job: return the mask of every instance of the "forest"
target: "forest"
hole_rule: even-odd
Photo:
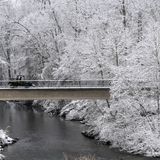
[[[34,101],[34,105],[39,105],[44,108],[44,112],[64,118],[69,121],[80,121],[87,128],[82,132],[85,136],[93,138],[100,142],[130,153],[153,157],[160,157],[160,0],[58,0],[0,0],[0,80],[9,80],[19,75],[24,75],[26,80],[59,80],[63,81],[70,80],[112,80],[110,91],[111,97],[110,101],[92,101],[88,100],[74,101],[53,101],[49,100],[43,101]],[[6,133],[0,129],[0,136]]]

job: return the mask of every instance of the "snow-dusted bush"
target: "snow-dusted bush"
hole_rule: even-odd
[[[139,154],[144,154],[147,156],[159,156],[160,154],[160,145],[159,141],[160,141],[159,137],[158,128],[154,128],[154,130],[152,130],[151,125],[154,126],[158,123],[153,121],[155,121],[155,120],[148,122],[149,121],[145,117],[141,117],[140,114],[132,114],[132,116],[127,116],[127,114],[123,113],[117,113],[116,118],[112,119],[106,118],[107,116],[103,118],[98,118],[96,122],[94,123],[101,124],[99,131],[99,138],[100,140],[105,142],[110,141],[112,145],[112,147],[117,147],[129,152]],[[149,117],[152,119],[157,119],[156,115],[153,117]]]

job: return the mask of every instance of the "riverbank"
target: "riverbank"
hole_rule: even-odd
[[[3,149],[3,148],[16,142],[18,140],[9,137],[7,133],[7,131],[1,130],[0,131],[0,151],[4,150]],[[4,155],[0,154],[0,160],[2,160],[6,157]]]
[[[32,107],[27,106],[27,108],[18,106],[9,106],[9,104],[0,104],[0,126],[3,128],[10,125],[10,129],[9,135],[12,137],[19,137],[20,140],[15,145],[9,146],[4,149],[2,153],[6,156],[6,160],[27,160],[32,159],[45,160],[43,159],[52,160],[64,160],[63,152],[64,153],[70,156],[70,155],[75,157],[75,159],[81,156],[95,155],[96,160],[108,160],[112,159],[117,160],[123,159],[124,160],[156,160],[152,158],[148,158],[140,156],[136,156],[123,152],[119,152],[118,149],[110,149],[110,147],[104,145],[100,145],[98,141],[88,139],[81,134],[81,132],[83,129],[83,125],[78,122],[66,121],[62,118],[57,117],[55,116],[51,117],[43,112],[39,112]]]
[[[4,155],[0,154],[0,160],[2,160],[6,157]]]
[[[116,107],[108,108],[106,101],[95,101],[97,102],[89,101],[73,101],[62,107],[62,106],[58,107],[56,103],[52,102],[46,101],[43,105],[46,110],[44,111],[54,115],[54,114],[58,113],[59,116],[64,118],[67,120],[75,121],[79,121],[84,124],[85,128],[81,133],[88,137],[96,139],[101,142],[115,148],[135,154],[141,154],[150,157],[160,157],[160,142],[159,144],[160,139],[158,135],[158,129],[156,125],[157,124],[158,116],[154,110],[154,106],[149,112],[147,109],[147,113],[143,113],[139,110],[129,106],[125,109],[126,105],[122,105],[122,107],[117,111]],[[113,102],[112,106],[117,105]],[[153,103],[153,101],[149,103]]]

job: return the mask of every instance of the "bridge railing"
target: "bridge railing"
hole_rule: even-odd
[[[96,87],[100,88],[109,87],[111,84],[111,80],[79,80],[81,81],[75,80],[58,81],[52,80],[10,80],[12,81],[6,80],[8,81],[0,81],[0,88],[98,88]]]
[[[64,81],[60,80],[1,80],[0,83],[0,88],[107,88],[105,87],[109,88],[111,87],[111,83],[113,86],[115,81],[109,80],[62,80]],[[160,82],[153,82],[135,81],[127,81],[126,79],[126,81],[131,83],[132,84],[137,84],[138,82],[138,86],[141,88],[158,88],[156,87],[160,88]]]

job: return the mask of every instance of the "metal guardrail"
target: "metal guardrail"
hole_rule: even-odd
[[[79,80],[81,81],[73,80],[60,81],[50,80],[17,80],[10,80],[12,81],[6,80],[8,81],[0,81],[0,88],[46,88],[44,87],[49,88],[105,88],[111,86],[111,80]]]
[[[116,81],[112,80],[0,80],[0,88],[35,88],[107,88],[111,87],[111,83],[113,86]],[[136,81],[126,80],[126,83],[134,84],[138,84],[139,87],[142,88],[145,86],[145,87],[149,87],[154,88],[159,87],[160,89],[160,82],[156,82]],[[13,85],[11,84],[16,84],[17,82],[17,85]]]

